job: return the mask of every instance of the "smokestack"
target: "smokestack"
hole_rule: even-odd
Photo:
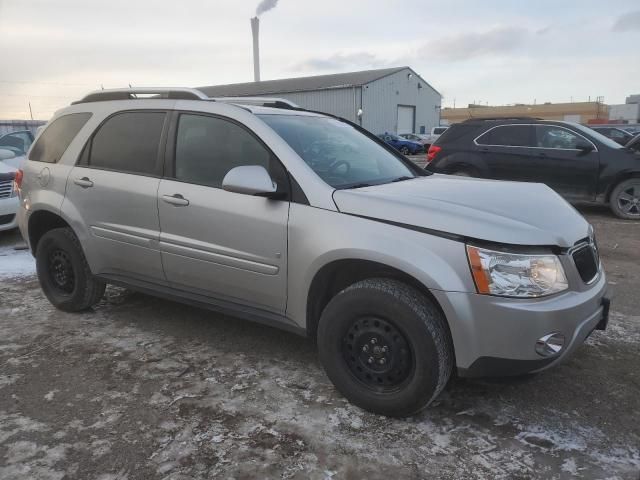
[[[253,52],[254,74],[254,81],[259,83],[260,79],[260,69],[259,46],[259,19],[256,15],[256,17],[251,18],[251,25],[253,40]]]

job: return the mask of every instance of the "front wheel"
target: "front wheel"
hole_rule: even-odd
[[[404,155],[408,155],[410,153],[408,147],[404,146],[405,147],[401,147],[400,152]]]
[[[619,183],[613,190],[610,197],[610,207],[613,213],[617,216],[624,219],[640,220],[640,178],[632,178]]]
[[[348,287],[333,298],[322,313],[318,329],[318,344],[320,359],[327,374],[338,390],[351,402],[369,411],[387,416],[402,417],[414,414],[427,406],[443,390],[453,370],[453,349],[444,318],[432,301],[413,288],[396,280],[377,278],[361,281]]]
[[[81,246],[75,234],[71,228],[56,228],[44,234],[37,244],[36,255],[36,268],[41,288],[51,303],[58,309],[69,312],[74,312],[86,309],[98,302],[102,297],[106,287],[105,283],[98,280],[93,276],[87,263]]]

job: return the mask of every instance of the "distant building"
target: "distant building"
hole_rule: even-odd
[[[609,117],[607,105],[600,102],[574,102],[566,103],[521,104],[506,106],[492,106],[470,105],[466,108],[442,108],[442,115],[443,123],[453,124],[475,117],[491,118],[504,117],[532,117],[553,120],[569,121],[584,124],[606,122]]]
[[[640,104],[640,94],[635,94],[627,97],[625,103],[628,104]]]
[[[359,124],[373,133],[393,132],[400,133],[425,133],[439,124],[441,94],[412,69],[408,67],[391,68],[327,75],[283,79],[203,87],[198,88],[210,97],[251,96],[268,96],[285,98],[305,108],[328,113],[342,117]]]
[[[609,121],[631,124],[636,124],[640,123],[640,94],[627,96],[625,104],[609,105]]]

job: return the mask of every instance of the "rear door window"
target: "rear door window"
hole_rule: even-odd
[[[504,125],[491,129],[477,139],[476,142],[481,145],[502,146],[506,146],[527,147],[534,146],[533,138],[533,128],[529,125]]]
[[[42,133],[39,137],[30,153],[29,160],[50,163],[57,163],[80,130],[84,126],[91,116],[91,113],[75,113],[62,116],[53,121]]]
[[[166,116],[166,112],[146,111],[119,113],[107,119],[94,135],[84,154],[81,162],[92,168],[97,168],[151,176],[161,175],[161,160],[159,156],[160,141]]]

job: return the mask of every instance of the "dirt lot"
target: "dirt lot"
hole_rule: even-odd
[[[405,420],[392,420],[361,411],[344,401],[324,376],[312,342],[276,330],[114,288],[93,311],[71,315],[54,310],[40,292],[27,252],[11,249],[20,239],[14,234],[0,234],[0,479],[89,479],[286,478],[314,479],[407,478],[607,478],[638,479],[640,470],[640,323],[638,293],[640,285],[640,224],[613,219],[604,209],[581,209],[595,225],[605,265],[615,294],[610,327],[606,332],[596,332],[568,363],[545,373],[516,380],[453,380],[438,401],[421,415]]]

